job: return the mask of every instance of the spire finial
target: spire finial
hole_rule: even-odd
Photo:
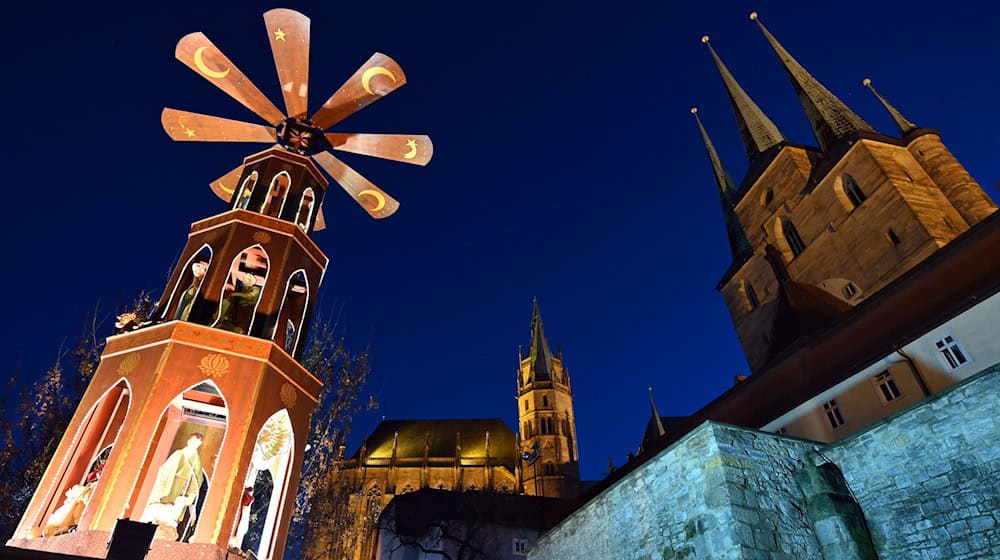
[[[719,192],[732,254],[734,260],[738,260],[752,251],[750,244],[736,215],[733,206],[737,191],[736,187],[731,177],[722,165],[721,159],[710,139],[698,115],[697,107],[691,109],[705,144],[707,153],[711,163]]]
[[[810,74],[798,61],[794,59],[761,22],[755,11],[751,15],[751,20],[755,21],[781,62],[798,96],[821,149],[830,152],[838,142],[860,131],[876,132],[873,128]]]
[[[707,47],[716,65],[725,86],[734,114],[748,159],[752,162],[765,151],[786,140],[776,126],[750,97],[736,80],[714,49],[707,35],[702,37],[702,41]]]
[[[537,297],[533,299],[533,307],[531,325],[531,338],[529,351],[530,365],[532,372],[531,379],[534,381],[552,381],[552,360],[553,356],[547,340],[544,333],[544,328]]]
[[[653,389],[651,385],[648,388],[649,397],[651,408],[652,415],[655,422],[657,429],[658,436],[662,436],[666,433],[660,417],[656,408],[653,396]]]
[[[870,78],[866,78],[862,81],[862,85],[868,88],[878,99],[890,114],[893,120],[904,136],[910,132],[917,129],[917,125],[908,119],[882,96],[874,87]]]

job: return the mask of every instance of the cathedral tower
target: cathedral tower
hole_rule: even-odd
[[[519,356],[518,391],[519,431],[522,452],[520,470],[521,483],[525,494],[550,497],[576,497],[580,490],[579,462],[572,395],[568,370],[564,367],[561,353],[553,355],[544,333],[543,322],[536,299],[533,303],[530,348],[527,356]]]
[[[752,14],[762,33],[778,57],[800,101],[815,136],[817,148],[787,141],[736,81],[710,44],[709,49],[723,80],[749,160],[749,168],[739,186],[730,179],[700,122],[700,128],[720,191],[734,260],[717,286],[723,294],[752,371],[762,370],[794,340],[776,334],[796,329],[795,325],[781,325],[780,280],[765,257],[769,245],[792,282],[818,287],[851,306],[859,303],[997,210],[995,204],[941,142],[938,131],[916,126],[880,97],[901,130],[901,138],[879,133],[812,76]],[[790,302],[794,305],[813,306],[815,297],[808,302]],[[742,236],[733,230],[742,227]]]

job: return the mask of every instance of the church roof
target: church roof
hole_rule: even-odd
[[[366,439],[353,458],[358,459],[364,449],[365,460],[392,460],[395,440],[395,460],[412,459],[422,459],[425,455],[429,458],[471,458],[484,459],[487,455],[487,432],[488,436],[488,454],[492,462],[498,465],[506,465],[513,469],[516,456],[516,439],[510,428],[501,419],[434,419],[412,420],[383,420]]]
[[[757,24],[781,62],[798,96],[821,149],[826,152],[848,137],[861,131],[876,132],[873,128],[810,74],[777,40],[766,28],[754,12],[750,16]]]
[[[529,358],[531,361],[531,377],[532,381],[552,381],[552,365],[553,355],[544,334],[544,327],[537,299],[533,300],[533,312],[531,324],[531,338],[529,354]]]

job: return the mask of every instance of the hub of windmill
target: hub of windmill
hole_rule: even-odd
[[[291,117],[281,123],[277,129],[277,137],[279,144],[290,151],[303,155],[312,155],[330,149],[330,143],[326,140],[323,130],[316,127],[310,120]]]

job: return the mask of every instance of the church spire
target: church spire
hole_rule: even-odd
[[[698,110],[696,107],[691,109],[703,138],[713,170],[718,188],[731,248],[734,261],[753,251],[733,207],[737,192],[737,188],[731,177],[725,169],[718,154],[697,114]]]
[[[909,120],[898,110],[891,104],[872,86],[872,82],[869,78],[865,78],[862,83],[871,90],[886,109],[904,136],[910,132],[918,128],[916,124]]]
[[[656,428],[659,436],[663,436],[665,433],[665,429],[662,422],[661,418],[657,411],[653,397],[653,389],[651,385],[648,388],[652,417],[655,423]]]
[[[714,60],[726,88],[729,99],[733,109],[747,156],[751,162],[763,152],[785,140],[778,128],[763,112],[759,107],[747,94],[733,76],[715,51],[706,34],[701,40],[708,48]]]
[[[821,149],[827,152],[839,141],[859,131],[875,132],[873,128],[849,108],[800,65],[765,27],[760,21],[755,11],[749,15],[751,20],[755,21],[778,56],[800,100]]]
[[[553,355],[544,334],[544,327],[538,303],[537,298],[533,298],[533,312],[531,324],[531,331],[532,331],[529,354],[531,361],[531,369],[532,373],[531,377],[533,381],[552,381],[552,361]]]

